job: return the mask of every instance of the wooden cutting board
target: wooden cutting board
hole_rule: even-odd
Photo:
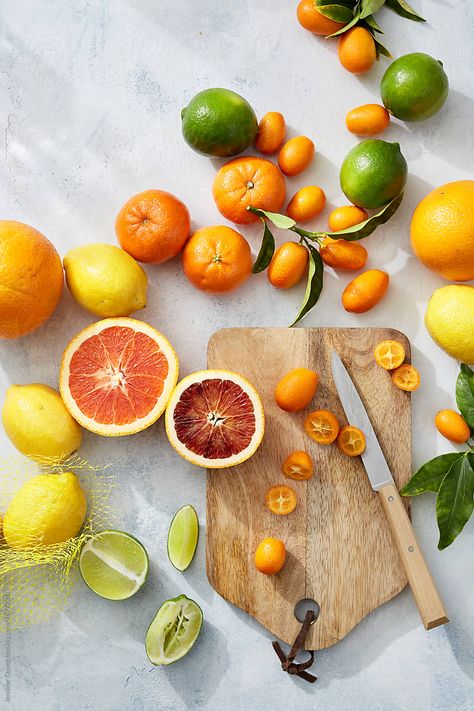
[[[282,328],[237,328],[221,330],[212,336],[208,349],[208,367],[233,370],[248,378],[262,395],[266,418],[266,430],[262,445],[250,460],[234,468],[207,472],[207,575],[212,586],[223,597],[251,615],[278,637],[288,643],[292,643],[301,625],[294,615],[295,604],[308,597],[318,602],[320,613],[307,638],[306,649],[320,649],[330,646],[342,638],[371,611],[399,593],[407,581],[378,498],[371,488],[360,458],[350,458],[340,453],[336,445],[322,446],[311,441],[302,429],[305,416],[312,409],[330,409],[343,424],[347,424],[333,384],[330,367],[330,353],[334,349],[339,353],[359,391],[397,484],[402,487],[411,476],[411,396],[393,386],[390,375],[374,363],[373,350],[378,341],[395,338],[404,344],[409,362],[410,346],[406,337],[394,329]],[[306,366],[319,372],[320,384],[313,403],[303,412],[289,414],[276,407],[273,394],[276,383],[286,371],[299,366]],[[254,551],[262,539],[269,535],[284,540],[287,550],[286,564],[278,575],[268,577],[256,571],[253,560]],[[288,516],[275,516],[264,505],[265,494],[269,487],[279,483],[290,484],[297,494],[299,506]],[[292,450],[306,449],[314,459],[315,475],[311,480],[300,482],[286,479],[281,470],[282,461]]]

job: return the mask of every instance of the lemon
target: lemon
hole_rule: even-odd
[[[70,471],[59,474],[40,474],[27,481],[18,491],[8,506],[3,523],[3,534],[8,545],[15,548],[54,544],[65,541],[77,535],[84,521],[87,508],[87,501],[76,475]]]
[[[26,385],[12,385],[7,389],[2,414],[2,419],[5,431],[14,446],[23,454],[33,459],[40,460],[48,458],[58,461],[62,461],[79,449],[82,439],[82,429],[69,413],[64,404],[58,391],[48,385],[40,384],[28,384]]]
[[[147,276],[143,269],[132,256],[120,248],[112,245],[96,243],[76,248],[69,251],[63,260],[68,288],[75,299],[84,309],[102,318],[111,317],[127,316],[146,306]]]
[[[449,285],[437,289],[430,298],[425,316],[425,324],[429,333],[435,342],[451,356],[467,364],[474,364],[474,286],[464,285]]]

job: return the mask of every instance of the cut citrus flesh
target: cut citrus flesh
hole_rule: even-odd
[[[68,345],[63,356],[60,377],[60,391],[64,402],[71,415],[86,429],[101,435],[116,436],[133,434],[153,424],[163,412],[178,378],[178,359],[172,346],[162,334],[144,322],[129,318],[110,318],[92,324],[79,333]]]
[[[146,633],[145,645],[147,656],[154,665],[169,665],[186,655],[194,644],[201,630],[203,615],[200,607],[195,602],[184,595],[165,601],[158,610]]]
[[[242,376],[225,370],[203,370],[188,376],[179,383],[173,392],[168,404],[165,417],[166,429],[169,441],[179,454],[189,461],[199,466],[211,468],[220,468],[234,466],[244,461],[253,455],[260,444],[264,433],[264,414],[261,400],[255,388]]]
[[[90,589],[98,595],[110,600],[124,600],[135,594],[143,585],[147,577],[149,564],[146,550],[140,542],[129,534],[120,531],[108,530],[99,533],[87,541],[82,548],[79,560],[79,568],[84,581]]]
[[[284,460],[282,468],[284,475],[295,480],[306,480],[311,478],[313,474],[313,463],[309,454],[304,451],[294,451]]]
[[[354,426],[345,426],[340,431],[337,438],[337,445],[342,452],[349,456],[357,456],[363,453],[366,447],[366,439],[364,433],[358,428]]]
[[[392,381],[398,388],[410,392],[415,391],[420,385],[420,376],[418,371],[412,364],[404,364],[392,371]]]
[[[321,444],[329,444],[335,441],[339,432],[340,426],[338,421],[334,414],[326,410],[317,410],[309,414],[306,419],[304,425],[304,429],[311,439]]]
[[[168,556],[173,566],[181,572],[187,569],[191,563],[195,554],[198,541],[199,531],[199,525],[197,513],[192,505],[185,505],[175,515],[170,525],[168,535]]]
[[[377,344],[374,350],[374,356],[377,364],[386,370],[392,370],[402,365],[405,359],[405,350],[402,344],[394,340],[386,340]]]
[[[272,513],[279,515],[285,515],[291,513],[296,508],[297,502],[297,498],[293,489],[285,485],[278,486],[274,486],[268,490],[265,501],[267,506]]]

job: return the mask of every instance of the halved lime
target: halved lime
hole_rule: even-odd
[[[104,598],[111,600],[123,600],[132,596],[141,588],[145,581],[148,573],[149,564],[147,552],[141,543],[128,533],[114,530],[107,530],[99,533],[87,541],[82,548],[79,560],[79,568],[84,581],[92,591]]]
[[[168,557],[173,566],[181,572],[187,569],[192,561],[197,547],[199,532],[199,525],[197,513],[192,505],[187,505],[178,510],[171,522],[168,534]]]
[[[194,601],[188,598],[184,594],[175,598],[165,601],[158,610],[148,629],[145,641],[146,653],[152,663],[156,665],[168,665],[178,660],[187,654],[196,641],[201,629],[203,618],[202,610]]]

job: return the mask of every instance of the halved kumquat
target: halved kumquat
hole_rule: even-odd
[[[374,352],[375,361],[379,366],[388,371],[393,370],[402,365],[405,359],[405,350],[402,344],[395,340],[384,340],[376,345]]]
[[[311,478],[313,474],[313,463],[309,454],[304,451],[294,451],[287,456],[283,463],[282,468],[284,475],[289,478],[295,480],[307,480]]]
[[[326,410],[317,410],[308,415],[304,423],[304,429],[310,438],[320,444],[327,445],[335,441],[338,435],[340,428],[339,422],[334,414]]]
[[[285,485],[279,485],[269,489],[266,495],[265,501],[266,505],[272,513],[279,515],[286,515],[292,512],[296,508],[297,502],[297,498],[293,489]]]
[[[346,455],[354,457],[363,453],[366,447],[366,441],[364,433],[358,428],[350,425],[342,428],[339,433],[337,439],[337,447]]]
[[[398,388],[408,392],[416,391],[420,385],[420,376],[418,371],[412,364],[404,364],[392,371],[392,381]]]

